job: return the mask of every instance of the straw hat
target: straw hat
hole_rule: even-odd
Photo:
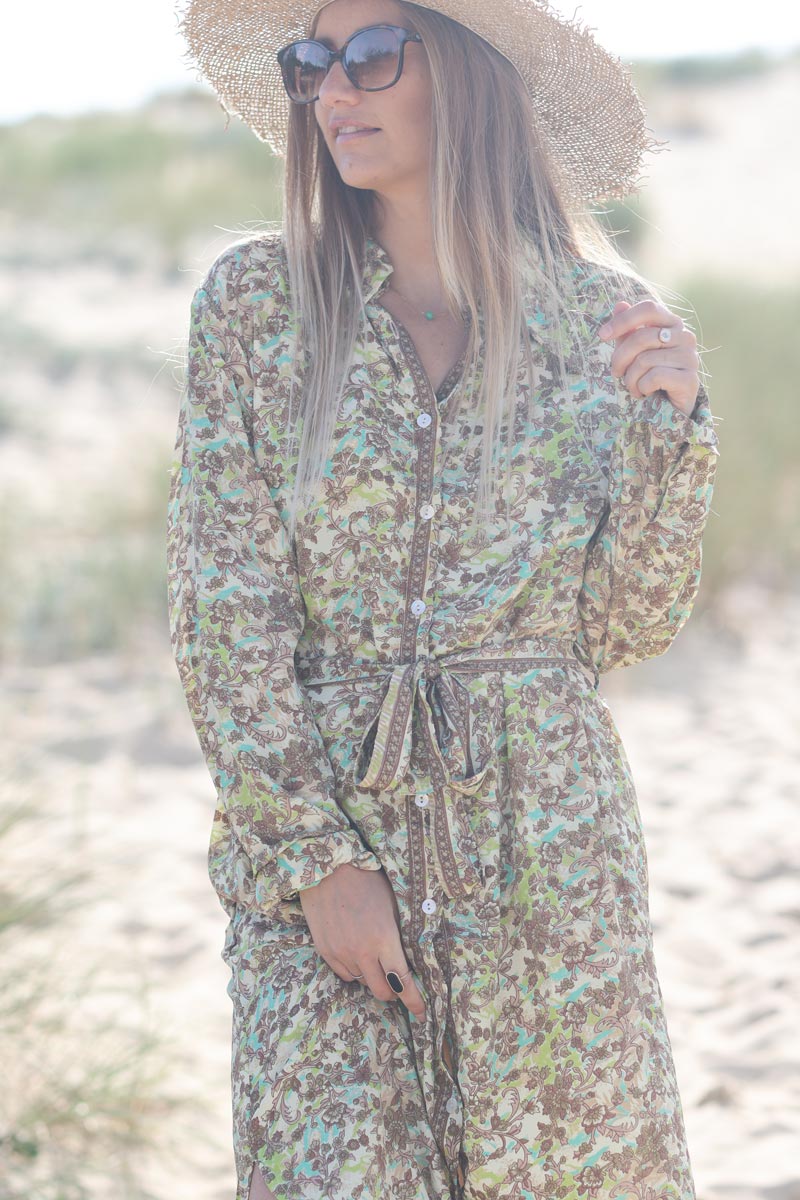
[[[597,43],[588,28],[560,16],[546,0],[434,0],[423,5],[468,27],[512,62],[527,86],[542,131],[567,186],[580,199],[618,198],[639,190],[638,177],[645,151],[657,152],[666,145],[647,135],[644,109],[625,66]],[[290,102],[283,85],[276,53],[287,42],[308,36],[311,20],[323,5],[316,0],[176,0],[180,27],[189,48],[186,58],[210,84],[227,113],[238,116],[280,157],[286,154]]]

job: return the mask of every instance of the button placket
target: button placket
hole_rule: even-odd
[[[418,598],[416,610],[411,606],[416,615],[421,617],[427,608],[425,619],[419,622],[416,632],[418,651],[427,652],[434,616],[433,593],[430,588],[435,572],[436,563],[431,561],[431,552],[436,534],[432,521],[437,516],[441,499],[437,484],[443,453],[441,441],[442,413],[413,345],[403,329],[401,344],[412,369],[418,398],[429,401],[431,410],[419,412],[416,424],[429,432],[420,434],[416,440],[420,451],[418,461],[425,467],[421,477],[423,485],[417,500],[417,526],[425,548],[425,577],[428,588],[425,600]]]
[[[426,865],[426,878],[427,884],[425,896],[420,905],[422,911],[426,917],[433,917],[438,911],[440,907],[440,893],[433,867],[430,842],[431,832],[428,794],[421,792],[415,798],[415,802],[420,799],[428,801],[428,803],[418,805],[424,831],[424,853]]]
[[[422,569],[420,573],[420,582],[427,585],[430,557],[430,527],[427,523],[434,511],[428,496],[423,492],[423,502],[417,509],[417,529],[414,536],[419,538],[422,556]],[[428,613],[426,622],[418,621],[416,631],[415,643],[418,648],[427,645],[428,630],[432,614]],[[410,612],[419,619],[429,608],[429,602],[421,595],[417,595],[410,604]],[[430,463],[433,457],[431,443],[425,437],[420,460],[424,463]],[[429,470],[425,469],[420,477],[427,483]],[[421,413],[420,416],[429,418],[424,424],[429,425],[432,420],[429,414]],[[424,513],[430,513],[429,517],[425,518]],[[435,439],[435,426],[432,432]]]
[[[416,619],[405,621],[401,650],[405,661],[427,656],[434,611],[430,589],[432,525],[431,520],[436,513],[435,501],[437,497],[437,468],[441,463],[443,455],[439,433],[441,428],[440,414],[428,380],[411,339],[402,323],[393,321],[392,325],[414,384],[414,397],[420,408],[416,416],[417,431],[414,441],[417,452],[415,466],[417,480],[416,515],[411,550],[406,597],[407,613]],[[435,836],[432,819],[437,818],[438,826],[442,826],[443,814],[431,801],[414,804],[423,836],[427,879],[439,880],[437,865],[439,858],[433,847]],[[423,893],[417,910],[426,926],[434,924],[425,920],[436,916],[442,899],[450,895],[446,886],[428,885]],[[459,889],[451,874],[450,885],[455,892]],[[434,768],[429,764],[426,774]]]

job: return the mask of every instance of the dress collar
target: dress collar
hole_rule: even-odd
[[[366,239],[365,263],[362,281],[364,303],[368,303],[375,296],[394,269],[387,253],[380,243],[368,235]]]
[[[382,290],[394,269],[388,254],[382,245],[371,236],[367,236],[365,242],[365,263],[362,278],[363,300],[366,305]],[[530,309],[526,318],[532,340],[544,345],[551,336],[550,323],[545,316],[533,275],[526,273],[528,280],[528,304]],[[578,270],[577,266],[572,272],[573,280]]]

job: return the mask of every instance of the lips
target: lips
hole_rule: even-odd
[[[335,138],[336,142],[368,136],[375,132],[379,132],[380,130],[376,128],[364,128],[349,132],[337,132]]]

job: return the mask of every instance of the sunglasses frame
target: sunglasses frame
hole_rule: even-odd
[[[348,38],[339,51],[332,51],[320,41],[312,38],[298,39],[288,44],[275,54],[281,69],[281,75],[288,98],[293,103],[301,105],[312,103],[319,98],[319,94],[306,100],[297,100],[289,94],[283,72],[283,61],[293,47],[300,44],[311,43],[321,48],[329,56],[323,79],[326,78],[333,64],[340,60],[344,71],[351,83],[359,90],[370,92],[385,90],[397,83],[402,73],[404,62],[404,50],[407,42],[423,42],[421,36],[402,27],[384,23],[379,23],[358,30]],[[397,72],[395,77],[390,83],[374,88],[361,88],[352,77],[344,57],[350,44],[356,37],[375,29],[388,29],[399,35],[400,40]]]

